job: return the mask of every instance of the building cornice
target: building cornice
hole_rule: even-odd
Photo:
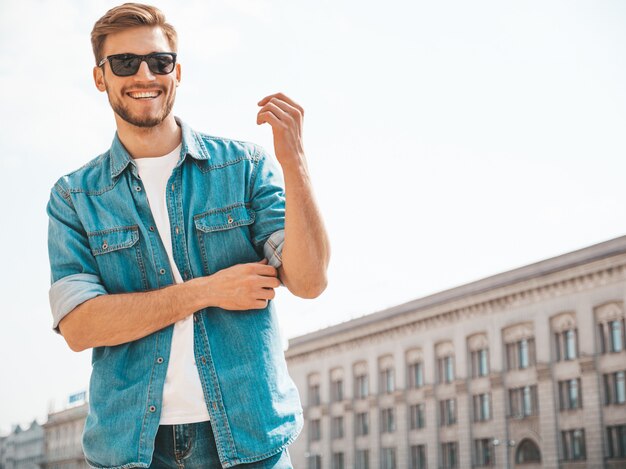
[[[380,341],[409,333],[422,332],[428,329],[453,322],[502,311],[565,295],[587,290],[624,280],[626,276],[626,235],[612,240],[493,276],[342,323],[289,340],[289,348],[284,354],[290,363],[306,359],[310,353],[336,352],[361,346],[365,342]]]

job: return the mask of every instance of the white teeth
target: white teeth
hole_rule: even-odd
[[[159,93],[157,92],[130,92],[129,95],[134,98],[152,98],[157,97]]]

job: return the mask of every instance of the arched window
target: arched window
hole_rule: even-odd
[[[541,455],[540,451],[538,447],[532,440],[528,439],[524,439],[519,445],[516,454],[516,463],[534,463],[541,462]]]

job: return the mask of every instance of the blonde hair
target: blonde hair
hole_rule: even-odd
[[[176,31],[172,25],[166,22],[165,16],[158,8],[148,5],[136,3],[125,3],[111,9],[95,23],[91,33],[91,39],[92,47],[97,65],[103,59],[102,54],[103,48],[107,35],[125,30],[131,28],[141,26],[156,26],[160,27],[166,36],[173,52],[177,52],[177,46],[178,40]]]

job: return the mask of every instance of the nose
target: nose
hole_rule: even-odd
[[[135,81],[150,81],[155,80],[155,76],[150,70],[146,61],[142,60],[140,64],[139,68],[136,74],[134,75]]]

